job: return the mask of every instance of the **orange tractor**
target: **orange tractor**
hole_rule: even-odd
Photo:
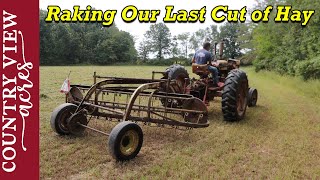
[[[210,100],[212,100],[216,97],[222,97],[222,109],[224,120],[229,121],[234,121],[243,119],[246,111],[247,106],[251,107],[256,106],[257,101],[258,97],[258,91],[254,88],[249,88],[248,78],[245,72],[239,69],[240,65],[240,60],[234,59],[222,59],[223,53],[224,44],[223,40],[220,44],[219,52],[220,58],[216,60],[218,65],[217,67],[219,71],[219,87],[212,87],[213,84],[211,75],[208,69],[208,65],[202,65],[192,64],[192,72],[196,74],[201,78],[197,79],[194,78],[190,79],[186,70],[182,66],[178,65],[173,65],[168,68],[167,69],[164,74],[167,79],[172,79],[176,80],[176,87],[177,85],[181,88],[173,88],[175,93],[190,94],[202,100],[206,104],[208,105]],[[214,50],[214,54],[216,58],[216,47],[217,43],[215,43]]]

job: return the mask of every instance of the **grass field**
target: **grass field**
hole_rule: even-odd
[[[41,179],[157,179],[267,179],[320,179],[320,81],[303,82],[297,78],[280,76],[270,72],[255,73],[251,67],[243,69],[248,73],[250,86],[258,88],[259,93],[258,106],[247,109],[246,118],[242,121],[234,123],[227,123],[223,121],[221,111],[220,99],[215,99],[209,106],[210,127],[183,132],[166,129],[160,129],[142,126],[144,133],[144,144],[139,154],[134,160],[123,163],[116,163],[109,154],[107,148],[107,137],[89,131],[86,136],[79,138],[56,135],[50,128],[50,116],[53,109],[64,102],[64,95],[59,92],[60,86],[71,69],[71,84],[92,84],[92,77],[94,70],[100,75],[149,78],[153,70],[163,71],[166,67],[134,66],[105,67],[99,66],[80,66],[78,67],[40,67],[40,85],[40,169]],[[108,124],[99,127],[106,131],[110,131],[114,124]],[[187,72],[191,72],[189,67]]]

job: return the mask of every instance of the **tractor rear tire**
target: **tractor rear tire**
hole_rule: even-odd
[[[247,76],[245,72],[237,69],[230,71],[226,79],[222,95],[222,110],[225,122],[226,121],[236,121],[240,120],[244,118],[247,106],[248,86],[248,81]]]
[[[69,103],[64,103],[57,107],[52,113],[50,121],[51,127],[57,134],[62,135],[66,135],[70,134],[70,132],[67,125],[67,121],[73,114],[76,111],[77,107],[75,104]]]
[[[108,143],[109,152],[116,161],[126,161],[135,158],[136,156],[139,152],[142,146],[143,142],[143,134],[142,130],[139,125],[135,123],[127,121],[123,121],[115,126],[112,130],[109,136]]]
[[[167,68],[165,72],[166,72],[164,77],[165,79],[176,80],[177,83],[174,88],[175,89],[175,93],[184,93],[184,85],[188,86],[187,85],[189,84],[189,75],[186,69],[182,66],[178,64],[174,64]],[[187,82],[185,81],[186,77],[188,79]]]
[[[171,93],[176,93],[183,94],[184,92],[184,86],[190,85],[189,84],[189,75],[186,69],[182,66],[178,64],[173,64],[175,65],[172,65],[166,69],[164,76],[162,79],[167,79],[174,80],[177,82],[169,84],[169,88],[168,86],[167,88],[168,84],[164,83],[160,89],[160,91]],[[176,108],[177,107],[182,105],[184,103],[180,100],[175,100],[168,98],[160,98],[160,100],[163,106]],[[187,82],[186,80],[187,78]],[[166,101],[167,99],[167,103]]]

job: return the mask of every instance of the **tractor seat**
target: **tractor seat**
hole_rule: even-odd
[[[208,76],[210,73],[208,69],[208,66],[205,64],[197,64],[193,63],[192,66],[192,72],[198,75],[202,78],[204,78],[208,77]]]

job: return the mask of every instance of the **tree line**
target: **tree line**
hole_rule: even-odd
[[[99,23],[47,23],[43,20],[48,12],[40,9],[40,65],[61,65],[84,64],[93,64],[104,65],[118,63],[132,63],[136,61],[137,57],[137,52],[134,46],[134,37],[129,33],[124,31],[120,31],[115,25],[108,28],[103,28]]]
[[[243,64],[253,64],[257,71],[262,70],[270,70],[275,71],[281,74],[285,74],[301,76],[305,79],[316,78],[320,78],[320,33],[319,29],[320,25],[320,16],[314,15],[308,25],[303,27],[298,23],[276,23],[273,21],[276,11],[275,8],[271,13],[269,23],[254,23],[250,22],[242,23],[226,23],[219,26],[214,25],[204,28],[192,33],[188,32],[176,35],[172,35],[169,28],[163,23],[152,24],[137,46],[133,36],[129,32],[121,31],[114,25],[108,28],[102,28],[100,24],[94,23],[45,23],[43,20],[47,12],[40,9],[40,61],[41,65],[95,64],[105,65],[119,63],[162,65],[169,65],[173,63],[189,64],[194,52],[200,48],[205,40],[213,44],[223,39],[225,43],[224,58],[239,58]],[[293,9],[312,9],[319,13],[320,9],[320,4],[312,0],[256,0],[256,6],[252,9],[263,9],[268,5],[275,5],[291,4]]]
[[[162,65],[169,65],[173,63],[188,64],[195,51],[201,47],[204,41],[210,41],[213,43],[219,39],[227,39],[226,43],[225,56],[234,58],[241,56],[240,46],[236,39],[240,25],[236,24],[224,24],[219,28],[215,25],[199,30],[193,33],[188,32],[172,36],[169,28],[163,23],[159,23],[151,25],[149,30],[145,33],[136,50],[134,37],[129,32],[121,31],[114,25],[104,29],[101,24],[95,23],[46,23],[44,19],[48,11],[40,10],[40,65],[61,65],[84,64],[94,64],[105,65],[118,63],[127,64],[139,64]]]

